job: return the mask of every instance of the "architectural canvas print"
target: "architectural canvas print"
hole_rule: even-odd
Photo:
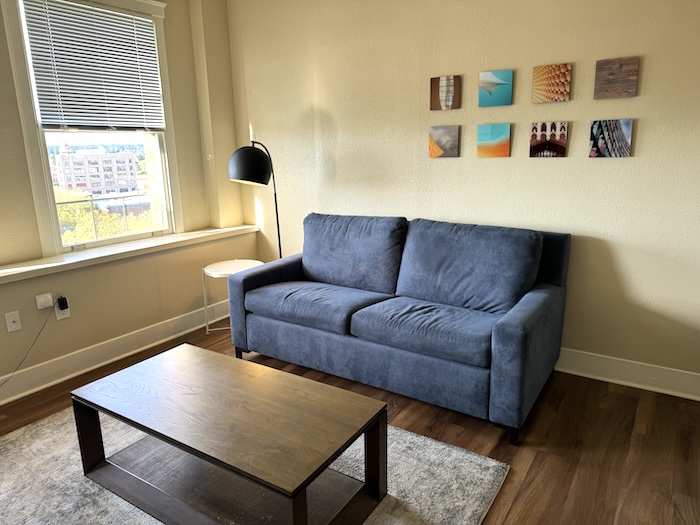
[[[594,94],[594,99],[604,99],[632,97],[636,96],[639,67],[639,56],[613,59],[599,60],[596,63],[596,68]]]
[[[531,129],[530,152],[530,157],[540,157],[544,158],[559,157],[566,157],[568,133],[568,122],[533,122]]]
[[[559,64],[538,66],[533,69],[533,84],[532,101],[535,103],[544,103],[569,101],[570,97],[572,73],[572,63]]]
[[[513,86],[513,70],[498,70],[494,71],[481,72],[479,76],[479,107],[484,107],[510,105],[512,104]]]
[[[461,106],[461,76],[457,75],[450,75],[431,78],[431,92],[430,110],[440,110],[459,109]]]
[[[479,124],[477,128],[477,157],[510,157],[510,147],[511,127],[510,123],[499,123],[497,124]]]
[[[456,125],[448,126],[436,126],[430,127],[429,138],[429,158],[450,157],[459,157],[459,136],[460,126]]]
[[[632,129],[633,119],[621,119],[619,120],[596,120],[591,123],[590,144],[590,150],[589,157],[593,158],[602,157],[631,157]]]

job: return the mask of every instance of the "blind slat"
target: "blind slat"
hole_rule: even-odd
[[[42,126],[95,129],[121,128],[164,130],[165,124],[154,22],[147,18],[64,0],[24,0],[25,17],[41,122]]]

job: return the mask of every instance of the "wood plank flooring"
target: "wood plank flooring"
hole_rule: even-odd
[[[487,422],[354,382],[255,354],[245,354],[246,359],[383,400],[388,403],[389,424],[507,462],[512,468],[483,525],[515,524],[519,525],[540,524],[698,525],[700,521],[700,403],[556,372],[546,386],[522,433],[523,443],[518,447],[509,446],[505,433]],[[227,332],[216,332],[207,336],[202,329],[124,360],[0,407],[0,436],[70,405],[69,393],[72,389],[183,342],[187,342],[232,356],[234,351]]]

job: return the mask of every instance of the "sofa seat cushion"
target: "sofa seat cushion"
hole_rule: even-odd
[[[523,229],[448,223],[417,219],[410,222],[397,286],[397,295],[413,297],[442,304],[457,306],[493,313],[506,313],[534,285],[538,271],[542,251],[543,239],[542,233]]]
[[[378,343],[479,367],[489,367],[491,362],[491,336],[493,327],[502,315],[489,313],[425,301],[408,297],[396,297],[367,307],[360,310],[352,316],[351,327],[351,334],[357,337]]]
[[[360,309],[391,297],[390,295],[315,282],[303,281],[289,281],[266,286],[249,291],[245,297],[245,307],[247,311],[263,316],[341,334],[348,334],[351,316]]]
[[[304,238],[302,263],[305,276],[308,280],[384,293],[395,293],[408,222],[404,217],[375,217],[330,215],[311,213],[304,219]]]

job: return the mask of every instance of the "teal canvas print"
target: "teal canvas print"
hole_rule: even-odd
[[[497,157],[510,157],[511,126],[510,123],[499,123],[497,124],[479,124],[477,127],[477,156],[482,158]]]
[[[512,104],[513,88],[513,70],[498,70],[494,71],[481,72],[479,78],[479,107],[500,106]]]

